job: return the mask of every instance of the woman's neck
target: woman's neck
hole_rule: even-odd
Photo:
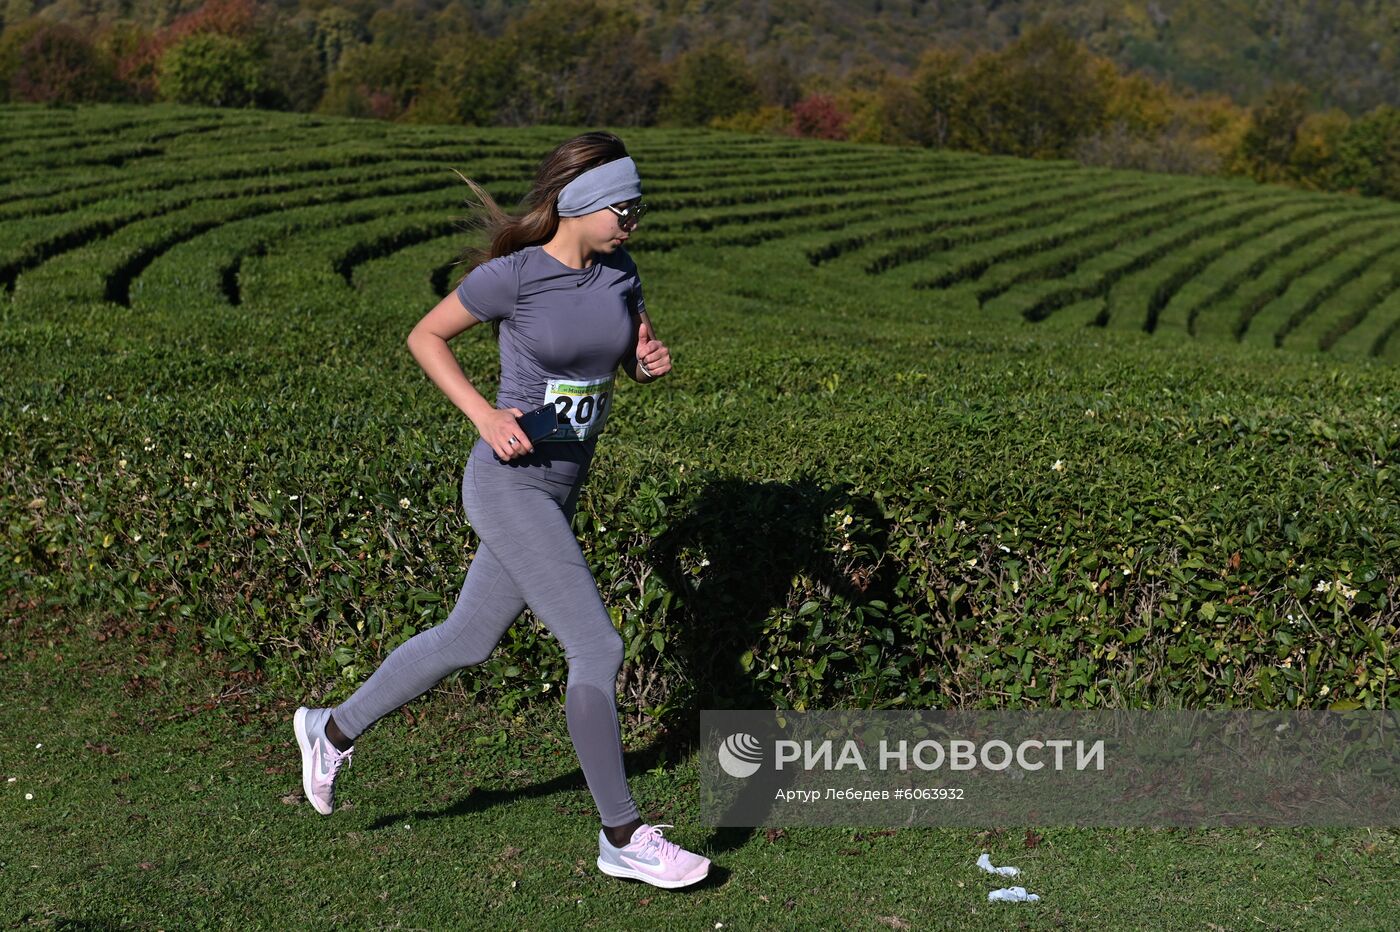
[[[594,260],[593,252],[587,249],[580,243],[560,236],[556,236],[541,247],[549,254],[562,263],[572,268],[583,270],[590,267]]]

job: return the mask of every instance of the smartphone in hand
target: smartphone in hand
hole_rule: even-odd
[[[532,444],[555,435],[559,430],[558,410],[553,403],[548,403],[536,409],[526,412],[517,418],[517,422]]]

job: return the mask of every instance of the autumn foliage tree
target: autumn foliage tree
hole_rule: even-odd
[[[796,135],[811,138],[834,140],[846,139],[846,125],[850,116],[838,107],[834,98],[826,94],[812,94],[795,103],[792,108],[793,118],[792,133]]]
[[[85,36],[66,24],[36,22],[33,27],[12,37],[11,48],[0,49],[0,63],[8,59],[6,67],[8,98],[15,101],[66,104],[113,99],[120,94],[111,58],[101,53]]]

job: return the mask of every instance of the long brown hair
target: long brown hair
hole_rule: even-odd
[[[569,182],[590,169],[628,155],[622,140],[612,132],[596,131],[574,137],[560,144],[543,159],[536,171],[532,186],[521,202],[522,214],[517,216],[506,213],[479,184],[457,172],[476,197],[479,206],[466,221],[468,229],[476,232],[485,231],[488,245],[467,247],[453,265],[465,266],[458,284],[477,266],[489,260],[510,254],[524,247],[548,242],[558,230],[557,198],[560,192]],[[499,336],[499,321],[494,321],[493,332]]]

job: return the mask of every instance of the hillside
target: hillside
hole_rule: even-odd
[[[1223,92],[1246,104],[1258,102],[1273,83],[1298,82],[1313,91],[1315,107],[1335,106],[1355,116],[1384,103],[1400,107],[1400,7],[1388,0],[1355,0],[1339,4],[1299,0],[1072,0],[1051,4],[1019,0],[723,0],[694,3],[687,0],[619,0],[639,12],[649,44],[664,62],[714,36],[746,51],[757,62],[785,61],[801,79],[822,73],[845,81],[855,72],[908,72],[929,43],[968,50],[1001,49],[1037,23],[1055,22],[1122,66],[1196,90]],[[17,22],[31,10],[55,19],[91,26],[123,16],[149,26],[165,25],[178,14],[198,8],[202,0],[162,2],[114,0],[26,0],[5,5],[0,24]],[[510,0],[469,0],[472,18],[488,33],[497,33],[524,5]],[[394,6],[394,14],[420,20],[452,4],[444,0]],[[338,3],[366,22],[385,5],[363,0]],[[274,5],[291,13],[302,5],[284,0]]]

